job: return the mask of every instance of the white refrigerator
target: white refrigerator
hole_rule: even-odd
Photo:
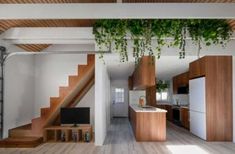
[[[194,79],[189,81],[189,100],[190,118],[190,132],[195,135],[205,140],[206,140],[206,100],[205,96],[206,92],[205,87],[206,89],[205,82],[205,77],[201,77],[201,78]]]

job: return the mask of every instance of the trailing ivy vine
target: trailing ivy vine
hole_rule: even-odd
[[[95,36],[95,40],[101,51],[103,47],[119,53],[121,62],[128,61],[128,57],[127,46],[132,44],[133,50],[133,58],[134,56],[137,64],[139,60],[143,55],[157,56],[157,58],[160,58],[162,49],[164,47],[177,47],[179,54],[179,58],[185,58],[186,53],[186,38],[191,37],[194,44],[198,45],[198,57],[202,48],[202,44],[205,44],[207,46],[216,45],[220,44],[223,48],[230,39],[232,34],[232,29],[229,24],[225,20],[219,19],[220,20],[214,19],[105,19],[103,20],[97,20],[93,27],[93,33]],[[130,38],[131,42],[126,40]],[[102,53],[100,57],[103,57]]]

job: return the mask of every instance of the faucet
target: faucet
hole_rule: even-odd
[[[176,105],[179,106],[179,99],[176,99]]]

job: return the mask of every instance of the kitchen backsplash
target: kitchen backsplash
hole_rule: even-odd
[[[176,105],[177,103],[177,99],[178,101],[178,105],[189,105],[189,95],[187,94],[177,94],[173,95],[173,100],[172,104]]]

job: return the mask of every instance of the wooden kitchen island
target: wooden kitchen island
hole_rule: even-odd
[[[137,105],[130,105],[129,108],[129,117],[131,125],[132,126],[134,135],[135,135],[136,141],[165,141],[166,139],[166,113],[167,111],[165,110],[153,107],[151,108],[144,108],[140,107]]]

